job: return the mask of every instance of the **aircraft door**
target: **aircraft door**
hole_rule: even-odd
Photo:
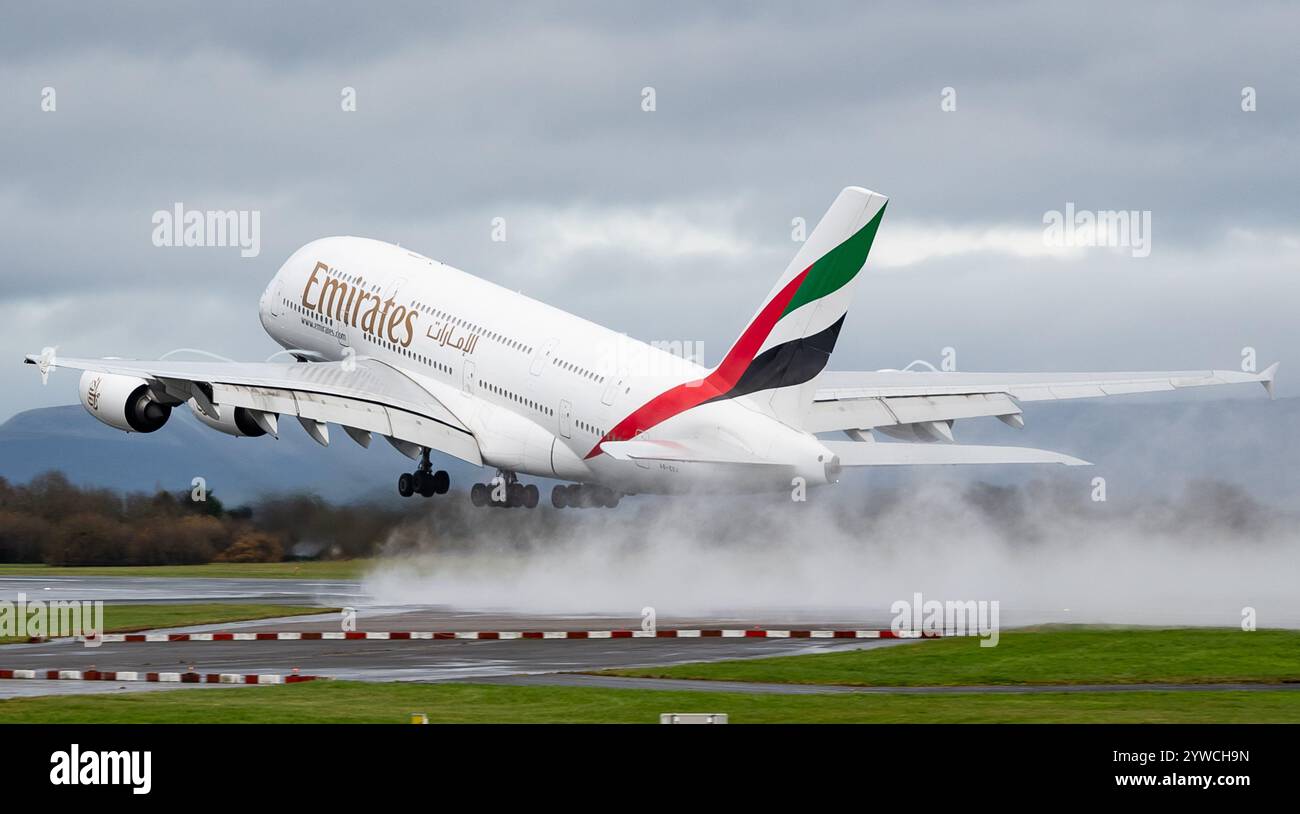
[[[407,278],[393,278],[385,287],[382,292],[383,297],[385,300],[397,297],[400,290],[404,287],[407,282]]]
[[[463,370],[463,388],[464,392],[471,395],[475,393],[477,382],[475,366],[473,361],[465,360]]]
[[[283,312],[284,308],[283,299],[284,301],[284,281],[277,275],[273,293],[268,304],[269,311],[272,316],[278,316]]]
[[[628,374],[625,370],[619,370],[617,374],[609,376],[607,385],[602,395],[602,403],[606,405],[612,405],[618,396],[626,390]]]
[[[561,400],[559,404],[559,431],[562,437],[566,438],[570,438],[572,434],[572,412],[571,403],[566,400]]]
[[[552,338],[546,341],[536,352],[530,366],[530,374],[536,376],[541,374],[544,369],[546,364],[554,357],[555,349],[558,343],[557,339]]]

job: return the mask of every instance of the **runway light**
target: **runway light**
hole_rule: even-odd
[[[428,724],[428,718],[427,714],[415,712],[410,714],[410,724]]]

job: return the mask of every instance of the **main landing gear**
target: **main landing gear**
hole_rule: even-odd
[[[590,508],[594,507],[613,508],[617,506],[622,494],[605,486],[583,484],[558,485],[553,488],[551,496],[552,505],[556,508]]]
[[[429,497],[435,494],[444,494],[449,490],[450,482],[449,474],[444,470],[433,471],[429,456],[431,451],[426,447],[421,449],[421,461],[415,473],[403,473],[398,480],[398,491],[401,496],[408,497],[417,493],[425,497]]]
[[[498,476],[491,483],[477,483],[472,486],[470,494],[472,504],[477,507],[487,506],[509,508],[519,507],[534,508],[539,504],[540,492],[536,485],[519,483],[514,472],[499,471]]]

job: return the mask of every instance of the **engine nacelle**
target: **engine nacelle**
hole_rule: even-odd
[[[149,433],[160,429],[167,421],[171,412],[171,405],[160,402],[154,399],[145,380],[134,377],[86,371],[80,379],[79,394],[81,402],[89,413],[103,423],[123,431]]]
[[[192,413],[202,423],[213,429],[235,437],[258,437],[266,434],[266,430],[257,423],[247,409],[228,405],[214,404],[220,419],[214,419],[203,413],[191,398],[188,403]]]

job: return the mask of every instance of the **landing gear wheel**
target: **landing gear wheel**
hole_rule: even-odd
[[[567,487],[563,485],[557,485],[553,487],[551,494],[551,503],[554,508],[559,509],[565,508],[567,504]]]
[[[487,485],[482,483],[475,483],[470,490],[470,496],[472,504],[477,507],[482,507],[488,504],[489,497],[489,493]]]
[[[433,479],[429,472],[423,471],[418,471],[414,473],[415,485],[415,490],[424,497],[430,497],[435,493]]]
[[[430,449],[422,446],[419,465],[413,475],[413,490],[425,497],[429,497],[446,492],[449,485],[449,476],[443,471],[433,473],[430,457]]]
[[[398,491],[400,496],[405,497],[410,497],[414,492],[414,477],[409,473],[404,473],[399,476],[398,483]]]
[[[524,487],[523,506],[529,509],[533,509],[538,505],[540,498],[540,493],[538,487],[533,484],[529,484]]]
[[[515,482],[509,484],[507,491],[507,498],[506,505],[511,508],[523,506],[525,497],[525,488],[523,484]]]

